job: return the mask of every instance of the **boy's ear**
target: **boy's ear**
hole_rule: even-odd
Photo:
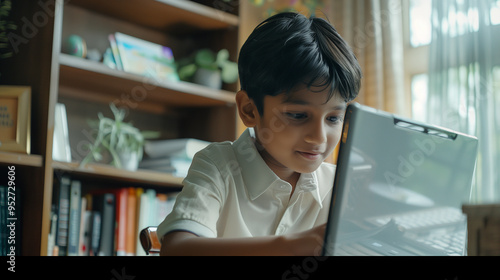
[[[238,110],[239,115],[243,123],[248,127],[252,127],[256,126],[257,122],[258,115],[258,111],[252,99],[249,98],[245,90],[241,90],[236,93],[236,103]]]

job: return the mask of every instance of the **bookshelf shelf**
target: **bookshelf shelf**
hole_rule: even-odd
[[[42,167],[43,165],[43,157],[40,155],[29,155],[16,153],[4,152],[0,152],[0,163],[6,164],[10,164],[23,166]]]
[[[124,181],[130,183],[135,183],[153,185],[165,187],[181,187],[181,185],[183,178],[174,176],[170,174],[146,170],[138,170],[133,172],[116,168],[108,165],[94,163],[88,164],[81,168],[79,162],[72,162],[70,163],[57,161],[53,161],[52,167],[56,170],[66,171],[96,178],[104,178]]]
[[[188,30],[209,30],[231,28],[237,28],[239,21],[238,16],[207,6],[192,1],[182,0],[127,0],[129,1],[113,0],[102,1],[100,0],[72,0],[71,4],[77,6],[113,17],[117,19],[130,21],[142,26],[164,31],[169,31],[177,33],[184,33]]]
[[[177,82],[156,82],[150,78],[109,68],[101,63],[88,60],[65,54],[60,54],[59,58],[60,68],[60,95],[96,101],[100,100],[107,103],[115,99],[120,97],[122,93],[134,94],[133,90],[140,92],[142,101],[153,103],[159,103],[171,106],[215,106],[235,103],[234,97],[234,93],[224,90],[218,90],[191,83],[181,81]]]

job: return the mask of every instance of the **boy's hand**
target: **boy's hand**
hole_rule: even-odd
[[[321,256],[326,223],[303,232],[278,236],[269,236],[245,238],[209,238],[199,237],[191,233],[182,231],[173,232],[166,235],[163,240],[160,255],[209,255],[213,256],[218,255],[232,256],[241,255],[255,255],[259,256],[270,255],[274,256],[281,255],[310,256]]]
[[[326,223],[315,227],[309,230],[298,233],[292,234],[286,236],[287,241],[290,245],[291,254],[297,256],[320,256],[322,252],[325,231],[326,229]]]

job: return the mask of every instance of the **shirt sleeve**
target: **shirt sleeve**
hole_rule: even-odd
[[[217,231],[216,227],[219,216],[219,211],[223,202],[224,194],[223,196],[224,183],[220,172],[216,165],[210,157],[210,148],[201,151],[195,155],[187,175],[183,182],[183,188],[176,198],[176,201],[172,211],[158,227],[157,231],[160,242],[166,234],[173,231],[186,231],[204,237],[217,237]]]

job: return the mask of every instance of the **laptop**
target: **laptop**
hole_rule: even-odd
[[[355,103],[351,103],[347,108],[341,139],[331,204],[324,241],[323,255],[334,256],[354,255],[379,256],[435,256],[466,255],[467,233],[467,220],[461,210],[462,205],[470,201],[472,183],[476,161],[478,142],[477,138],[443,128],[411,120]]]

